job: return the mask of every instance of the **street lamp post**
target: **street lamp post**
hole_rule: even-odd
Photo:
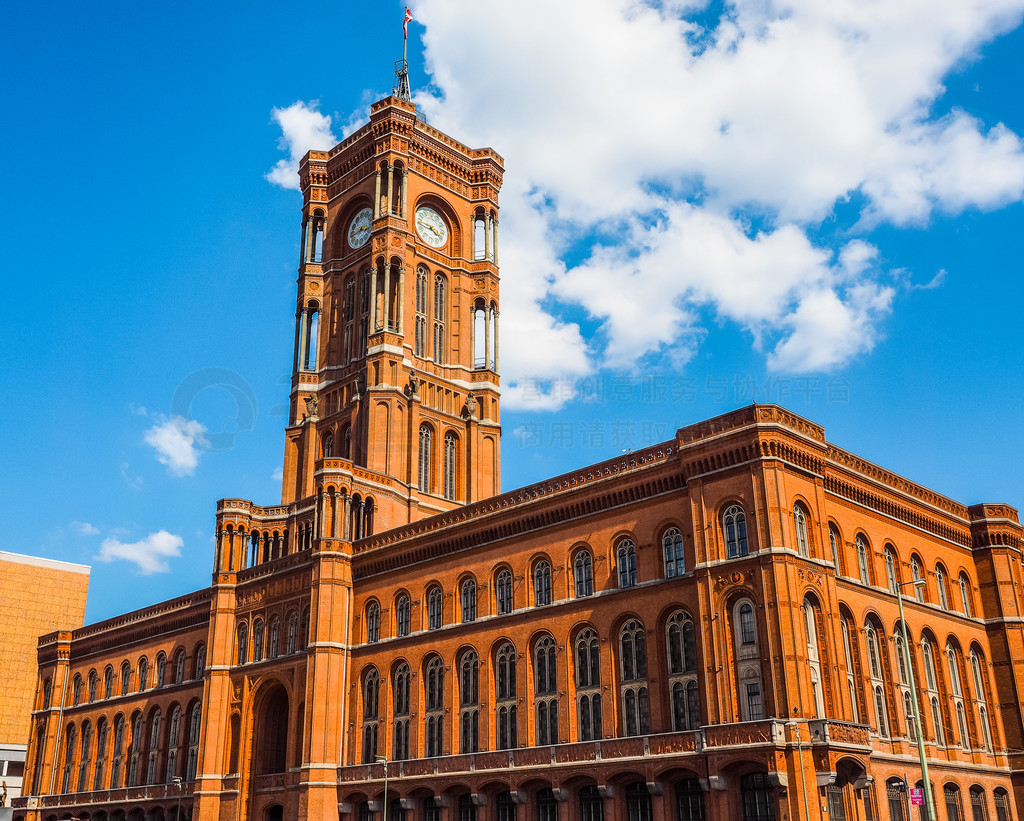
[[[900,621],[904,641],[903,648],[904,658],[909,680],[909,684],[912,695],[911,702],[916,731],[919,760],[921,766],[926,809],[927,813],[927,821],[936,821],[936,817],[932,794],[924,745],[923,730],[917,698],[917,693],[912,662],[909,649],[910,644],[904,612],[902,588],[906,586],[921,586],[925,584],[925,579],[916,579],[910,582],[897,583],[897,595],[899,606]],[[910,787],[908,782],[907,787],[909,793]]]
[[[183,782],[181,777],[173,777],[173,783],[177,786],[178,792],[177,812],[176,812],[175,821],[181,821],[181,806]]]
[[[384,787],[382,809],[382,821],[387,821],[388,781],[388,760],[386,756],[377,756],[375,761],[383,763],[384,781]]]

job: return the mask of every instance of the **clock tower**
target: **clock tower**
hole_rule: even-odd
[[[493,149],[470,149],[422,121],[412,102],[393,95],[372,105],[370,122],[329,151],[309,151],[300,164],[303,205],[293,370],[281,501],[285,506],[315,497],[321,530],[327,536],[350,541],[499,493],[500,466],[497,220],[503,161]]]

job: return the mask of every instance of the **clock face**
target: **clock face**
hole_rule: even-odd
[[[361,248],[368,240],[371,232],[372,216],[370,208],[365,208],[356,213],[350,224],[347,237],[349,246],[354,249]]]
[[[446,224],[440,215],[434,209],[424,206],[416,209],[415,222],[418,234],[427,244],[435,248],[439,248],[445,245],[448,239],[448,232]]]

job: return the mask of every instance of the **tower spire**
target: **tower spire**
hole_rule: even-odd
[[[395,62],[395,82],[392,94],[403,101],[411,101],[411,92],[408,75],[407,47],[408,35],[408,24],[413,18],[410,8],[406,7],[403,22],[403,59]]]

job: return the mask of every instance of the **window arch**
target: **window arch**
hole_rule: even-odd
[[[275,615],[271,620],[270,625],[268,647],[267,657],[271,659],[277,658],[280,654],[280,618]]]
[[[290,611],[288,615],[288,623],[287,648],[286,652],[289,654],[295,653],[298,648],[298,635],[299,621],[297,611]]]
[[[95,669],[90,671],[88,679],[88,702],[92,703],[97,699],[98,679],[98,675]]]
[[[551,604],[551,564],[545,559],[541,559],[534,564],[532,576],[533,580],[534,606],[545,606]]]
[[[370,667],[363,676],[362,697],[363,701],[362,754],[362,763],[375,763],[377,754],[379,702],[380,678],[376,668]]]
[[[129,662],[125,659],[120,668],[120,695],[126,695],[130,692],[131,674],[131,667]]]
[[[804,600],[802,608],[803,613],[804,629],[808,650],[808,667],[814,713],[816,718],[824,718],[826,714],[822,678],[822,655],[818,630],[818,610],[817,603],[808,595]]]
[[[949,610],[947,579],[947,575],[944,567],[941,563],[937,563],[935,571],[936,579],[936,586],[939,603],[943,610]]]
[[[616,551],[616,563],[619,588],[634,587],[637,583],[637,573],[636,550],[634,542],[629,539],[623,539],[618,545]]]
[[[394,719],[392,754],[392,760],[404,760],[409,758],[410,730],[410,699],[411,671],[408,663],[402,662],[395,670],[392,681],[392,704]]]
[[[82,689],[82,679],[80,674],[76,674],[73,680],[72,691],[72,705],[77,706],[81,703]]]
[[[427,630],[433,630],[440,629],[443,624],[443,595],[440,587],[436,586],[432,586],[427,593]]]
[[[950,692],[953,704],[953,712],[955,713],[960,746],[966,749],[971,749],[970,738],[967,723],[962,679],[960,671],[960,656],[957,648],[947,641],[945,651],[948,669]]]
[[[82,723],[81,742],[78,771],[77,792],[84,792],[86,788],[91,763],[92,749],[92,724],[87,720]]]
[[[152,714],[150,720],[150,734],[148,751],[147,784],[156,784],[160,749],[161,748],[160,741],[162,725],[162,712],[158,707]]]
[[[245,622],[240,622],[237,627],[236,636],[236,663],[240,665],[246,663],[248,659],[248,628]]]
[[[425,726],[425,756],[430,757],[442,756],[444,705],[444,664],[440,657],[435,654],[428,657],[425,667],[425,684],[424,688],[425,700],[424,722]]]
[[[918,584],[917,582],[924,582],[924,574],[923,567],[919,558],[917,555],[911,555],[911,571],[912,581],[916,583],[913,586],[913,592],[915,600],[922,603],[926,601],[925,583]]]
[[[844,566],[842,560],[842,539],[836,526],[830,523],[828,527],[831,556],[832,561],[838,575],[844,575]]]
[[[900,592],[900,582],[898,568],[898,559],[894,548],[890,545],[886,545],[884,549],[884,554],[887,584],[889,592],[898,595]]]
[[[443,495],[445,499],[455,501],[458,494],[458,480],[459,476],[458,465],[458,446],[456,434],[449,432],[444,435],[444,461],[443,465],[444,477]]]
[[[252,661],[259,662],[263,660],[264,635],[265,631],[263,619],[256,619],[253,625],[252,644]]]
[[[591,596],[594,592],[593,571],[593,561],[590,551],[584,548],[577,551],[573,559],[573,573],[575,597],[580,598]]]
[[[420,490],[425,493],[432,493],[432,466],[433,432],[430,426],[425,423],[420,425],[419,432],[419,473],[418,478]]]
[[[418,266],[416,272],[415,308],[414,355],[422,358],[426,358],[427,311],[428,297],[428,270],[423,266]]]
[[[682,576],[686,572],[683,548],[683,539],[680,530],[675,527],[671,527],[663,533],[662,542],[665,567],[665,578],[672,578]]]
[[[113,696],[114,674],[112,666],[108,665],[104,671],[104,699],[108,699]]]
[[[972,646],[970,654],[970,662],[973,682],[974,704],[979,716],[979,722],[982,733],[982,740],[986,751],[990,753],[994,750],[991,725],[989,719],[986,681],[983,669],[983,662],[976,649]]]
[[[158,689],[166,685],[166,654],[162,651],[157,654],[156,661],[156,681],[155,685]]]
[[[511,749],[518,746],[517,731],[517,687],[516,654],[514,646],[510,642],[506,642],[499,647],[496,656],[496,678],[495,682],[497,731],[497,749]]]
[[[460,586],[461,623],[467,623],[474,622],[477,617],[477,590],[475,581],[471,578],[466,578]]]
[[[447,284],[444,276],[439,273],[434,278],[433,345],[433,358],[439,365],[445,361],[446,349],[445,338],[446,298]]]
[[[196,647],[194,653],[194,673],[193,678],[196,680],[202,680],[205,674],[206,648],[204,643],[200,642]]]
[[[167,742],[167,752],[166,782],[171,784],[178,775],[178,767],[180,736],[181,710],[180,705],[174,705],[169,720]]]
[[[881,737],[889,737],[889,717],[884,694],[886,690],[886,677],[882,659],[879,632],[873,622],[867,621],[864,629],[867,652],[867,667],[870,689],[873,695],[877,731]]]
[[[64,743],[65,751],[65,758],[61,792],[65,794],[69,793],[71,789],[71,782],[77,736],[76,724],[69,724],[65,732],[65,739]]]
[[[326,459],[333,457],[334,447],[334,437],[332,433],[328,432],[322,438],[321,451],[322,449],[322,457]]]
[[[746,515],[739,505],[732,505],[725,510],[722,516],[723,531],[728,558],[736,558],[748,555],[749,549],[747,535]]]
[[[475,650],[470,649],[463,652],[459,662],[460,735],[460,754],[479,752],[480,747],[479,742],[479,660]]]
[[[411,624],[411,601],[409,595],[403,593],[398,596],[395,605],[395,624],[396,636],[401,637],[405,637],[410,634]]]
[[[973,612],[971,596],[971,586],[969,578],[965,572],[961,572],[959,576],[959,586],[961,601],[961,607],[963,614],[969,618],[973,617]]]
[[[863,536],[858,534],[855,540],[855,548],[857,560],[859,577],[861,584],[870,585],[872,580],[872,576],[870,568],[869,546]]]
[[[148,659],[145,657],[140,657],[138,664],[138,690],[140,693],[145,691],[148,683]]]
[[[377,601],[370,601],[366,607],[366,643],[377,643],[380,639],[380,607]]]
[[[596,632],[591,628],[585,628],[578,633],[573,643],[575,660],[578,722],[578,741],[599,740],[602,736],[600,645]]]
[[[106,717],[101,717],[97,723],[97,738],[95,764],[92,781],[92,789],[96,791],[104,789],[104,770],[109,730],[109,726]]]
[[[499,571],[495,579],[495,589],[496,611],[497,615],[505,615],[510,614],[513,610],[513,580],[511,571],[506,568]]]
[[[556,653],[556,645],[551,635],[545,635],[535,643],[533,656],[534,666],[534,687],[536,699],[535,707],[536,719],[536,743],[540,746],[555,744],[559,741],[558,724],[558,695]]]
[[[806,510],[800,503],[796,503],[793,508],[793,514],[797,551],[799,555],[806,558],[810,558],[810,543]]]
[[[841,615],[841,634],[843,645],[847,682],[847,686],[854,722],[860,722],[860,708],[858,694],[862,691],[857,685],[857,676],[858,664],[857,649],[853,642],[854,628],[851,620],[845,615]]]
[[[950,821],[959,821],[964,818],[960,788],[954,783],[950,782],[945,784],[943,789],[944,801],[946,806],[947,816]]]
[[[757,624],[753,604],[749,599],[740,599],[732,607],[732,625],[734,640],[734,654],[736,662],[735,676],[738,683],[739,710],[742,721],[762,720],[765,716],[762,689],[762,675],[760,660]]]
[[[910,686],[910,680],[911,672],[907,665],[907,649],[903,637],[903,628],[901,624],[897,624],[894,632],[893,639],[895,647],[897,676],[897,688],[901,696],[906,730],[906,737],[912,741],[917,741],[917,728],[914,722],[913,707],[912,699],[914,694]]]
[[[622,627],[619,634],[620,684],[624,722],[624,736],[646,735],[650,730],[649,694],[647,684],[647,661],[645,631],[642,622],[633,618]]]

